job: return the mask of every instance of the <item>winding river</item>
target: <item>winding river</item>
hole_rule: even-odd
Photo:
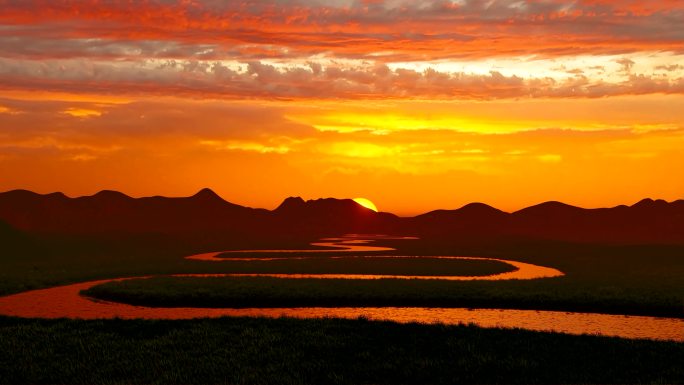
[[[360,236],[352,234],[342,237],[321,239],[319,242],[314,242],[309,245],[320,248],[318,249],[269,249],[235,250],[197,254],[185,257],[186,259],[216,262],[228,260],[268,260],[291,259],[294,257],[275,257],[255,258],[251,257],[247,258],[237,257],[222,258],[218,255],[242,254],[247,253],[257,253],[280,254],[285,253],[290,254],[317,253],[367,252],[396,251],[396,249],[391,247],[373,246],[367,244],[376,240],[384,239],[391,240],[405,240],[418,239],[414,237],[394,237],[378,235],[372,235],[372,240],[367,236]]]
[[[684,321],[678,318],[614,315],[571,312],[501,309],[428,308],[414,307],[350,307],[330,308],[324,307],[280,308],[164,308],[139,306],[104,301],[82,296],[81,291],[102,283],[147,277],[129,277],[85,282],[25,292],[0,298],[0,314],[5,315],[32,318],[65,318],[98,319],[106,318],[185,319],[207,317],[240,316],[316,318],[326,317],[345,318],[357,318],[361,316],[376,320],[451,324],[472,323],[485,327],[503,327],[545,331],[554,331],[575,334],[596,334],[632,338],[684,341]],[[513,265],[516,269],[510,272],[486,276],[473,277],[463,276],[409,276],[341,274],[179,274],[174,276],[268,276],[282,278],[294,278],[377,279],[384,278],[407,279],[474,280],[533,279],[562,276],[562,272],[552,268],[502,259],[478,257],[440,256],[429,258],[455,259],[493,260]],[[230,260],[262,260],[285,259],[289,257],[252,258],[232,257],[223,258],[218,256],[251,252],[286,253],[321,253],[393,251],[393,248],[366,245],[372,240],[356,237],[326,239],[311,245],[330,249],[318,250],[246,250],[198,254],[186,257],[187,259],[216,262]],[[363,256],[333,256],[332,258],[363,258]],[[406,256],[381,256],[388,258],[418,258]],[[315,257],[297,256],[292,258],[302,259]]]

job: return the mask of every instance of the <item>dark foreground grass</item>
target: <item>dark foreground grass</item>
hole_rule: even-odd
[[[406,324],[361,320],[320,319],[316,320],[245,318],[204,319],[180,321],[120,320],[30,320],[0,317],[0,383],[11,384],[131,384],[202,384],[225,383],[262,384],[395,384],[518,383],[684,383],[684,343],[635,340],[593,336],[576,336],[519,330],[484,329],[473,326],[457,326]]]
[[[318,306],[327,307],[351,306],[438,307],[475,307],[578,311],[623,314],[684,317],[684,302],[680,292],[628,287],[601,287],[592,282],[578,282],[566,277],[524,281],[455,281],[390,279],[372,280],[328,279],[286,279],[267,277],[155,277],[147,279],[138,279],[102,284],[86,290],[83,294],[104,300],[156,307],[294,307]]]

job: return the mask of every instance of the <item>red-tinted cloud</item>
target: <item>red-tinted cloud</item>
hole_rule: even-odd
[[[76,93],[185,95],[195,97],[244,98],[352,98],[439,98],[596,97],[630,94],[683,92],[681,68],[670,61],[655,62],[648,70],[634,71],[637,60],[625,56],[615,61],[623,66],[622,79],[586,75],[583,69],[567,70],[562,77],[530,72],[524,75],[491,67],[479,71],[433,69],[430,65],[438,61],[478,60],[528,57],[543,60],[581,55],[649,54],[655,51],[684,55],[684,4],[680,1],[525,1],[348,1],[227,1],[197,0],[172,1],[32,0],[18,1],[0,0],[0,86],[6,89],[62,91]],[[399,62],[428,63],[426,71],[412,66],[391,66]]]
[[[337,57],[364,58],[387,61],[426,60],[461,57],[483,57],[521,55],[559,56],[592,53],[620,53],[650,50],[683,52],[684,4],[680,1],[543,1],[512,2],[508,1],[421,1],[351,2],[338,6],[289,1],[275,3],[262,1],[225,2],[221,1],[141,1],[137,2],[111,1],[36,0],[16,1],[2,0],[0,22],[5,25],[0,34],[3,38],[82,39],[99,39],[133,47],[127,52],[118,52],[100,41],[64,41],[75,50],[70,54],[127,56],[146,55],[182,58],[199,55],[263,58],[270,57],[286,58],[325,54]],[[68,48],[57,46],[42,52],[32,51],[30,45],[18,46],[15,51],[3,50],[6,55],[59,56],[70,52]],[[155,50],[139,41],[158,41],[161,46],[173,42],[171,49]],[[207,45],[197,51],[188,48],[195,44]],[[2,40],[2,47],[12,47],[12,41]]]

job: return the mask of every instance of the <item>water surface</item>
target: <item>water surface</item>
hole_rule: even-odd
[[[516,261],[495,258],[458,256],[345,256],[323,257],[308,257],[304,256],[275,258],[246,257],[232,258],[219,258],[215,256],[224,252],[216,252],[195,255],[186,258],[220,262],[233,260],[244,261],[284,260],[289,259],[315,259],[330,258],[335,259],[358,258],[418,259],[423,258],[453,260],[484,260],[502,262],[513,266],[515,270],[497,274],[473,276],[451,275],[437,275],[433,276],[425,275],[400,275],[378,274],[328,274],[324,273],[308,274],[300,274],[292,273],[288,274],[274,273],[251,273],[219,274],[223,276],[243,276],[289,278],[294,279],[309,279],[313,278],[320,279],[407,279],[463,281],[476,280],[510,280],[515,279],[522,280],[559,277],[565,275],[560,271],[553,268]]]
[[[347,318],[366,317],[370,319],[400,322],[442,323],[447,324],[473,323],[483,327],[496,327],[519,328],[542,331],[554,331],[575,334],[597,334],[627,338],[644,338],[666,340],[684,341],[684,320],[675,318],[616,315],[589,313],[527,310],[404,307],[356,307],[248,308],[235,309],[227,308],[168,308],[137,306],[121,303],[108,302],[81,296],[81,291],[102,283],[147,277],[127,277],[86,282],[20,293],[0,298],[0,314],[5,315],[32,318],[64,318],[97,319],[107,318],[182,319],[230,316],[320,318],[324,317]],[[562,276],[562,272],[553,268],[516,261],[494,258],[458,256],[431,256],[427,258],[451,259],[494,260],[514,266],[514,271],[486,276],[439,276],[364,274],[181,274],[174,276],[199,277],[260,276],[296,279],[300,278],[337,279],[386,279],[493,280],[548,278]],[[188,256],[187,259],[216,262],[233,260],[252,261],[322,258],[322,257],[291,255],[310,253],[336,253],[394,251],[394,248],[367,245],[373,240],[365,237],[353,235],[339,238],[328,238],[311,244],[325,249],[284,250],[240,250],[205,253]],[[224,255],[243,253],[290,253],[284,257],[218,257]],[[372,258],[422,258],[415,256],[373,255]],[[342,255],[323,258],[370,258],[372,256]],[[393,237],[373,236],[373,239],[414,239],[410,237]]]
[[[262,249],[240,250],[230,250],[226,251],[205,253],[188,256],[186,259],[218,262],[224,260],[253,260],[257,258],[225,257],[218,257],[222,255],[249,253],[314,253],[367,252],[396,251],[396,249],[391,247],[377,246],[371,246],[367,244],[376,240],[408,240],[419,239],[415,237],[399,237],[379,235],[364,235],[348,234],[342,237],[330,238],[324,238],[317,242],[310,243],[311,246],[318,247],[323,247],[318,249]],[[258,259],[267,260],[285,259],[289,257],[267,257]]]
[[[342,307],[338,308],[316,307],[292,308],[166,308],[137,306],[91,299],[80,295],[80,291],[99,284],[123,279],[93,281],[25,292],[0,298],[0,314],[31,318],[68,318],[91,319],[114,318],[132,319],[136,318],[151,319],[183,319],[230,316],[318,318],[326,317],[345,318],[357,318],[362,316],[375,320],[387,320],[404,323],[409,322],[456,324],[463,323],[473,323],[483,327],[496,327],[519,328],[542,331],[554,331],[575,334],[596,334],[629,338],[646,338],[650,339],[684,341],[684,321],[676,318],[613,315],[589,313],[501,309],[430,308],[412,307]]]

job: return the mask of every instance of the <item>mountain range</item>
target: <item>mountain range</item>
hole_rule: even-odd
[[[509,213],[481,203],[472,203],[455,210],[438,210],[412,217],[399,217],[394,214],[370,211],[350,199],[319,199],[306,201],[298,197],[287,198],[274,210],[249,208],[228,202],[209,189],[204,189],[189,197],[171,198],[158,196],[134,198],[115,191],[103,191],[91,196],[71,198],[61,193],[39,194],[24,190],[16,190],[0,193],[0,239],[12,239],[19,233],[66,235],[159,234],[172,236],[289,238],[312,238],[349,233],[379,233],[417,236],[426,239],[465,239],[483,242],[500,239],[526,239],[592,243],[649,244],[684,244],[684,200],[672,201],[644,199],[631,206],[622,205],[610,208],[585,209],[558,202],[547,202]]]

